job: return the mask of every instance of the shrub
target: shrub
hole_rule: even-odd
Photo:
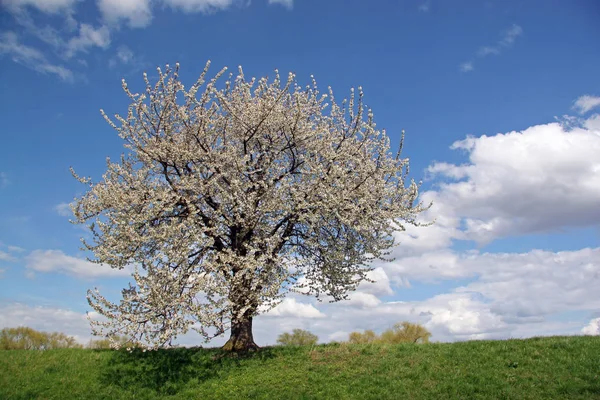
[[[286,346],[305,346],[314,345],[318,342],[318,337],[310,332],[305,330],[299,329],[294,329],[291,334],[289,333],[284,333],[280,335],[277,340],[278,344]]]
[[[423,326],[404,321],[404,322],[395,324],[392,328],[385,331],[379,336],[373,330],[367,330],[362,333],[358,332],[352,332],[349,336],[349,343],[357,344],[372,343],[384,343],[388,344],[407,343],[428,343],[431,336],[431,333]]]
[[[38,331],[28,327],[18,327],[16,328],[5,328],[0,331],[0,349],[5,350],[44,350],[62,348],[82,348],[83,346],[77,342],[74,337],[68,336],[63,333],[56,332],[50,333]]]
[[[111,338],[105,338],[93,340],[95,339],[89,340],[87,347],[91,349],[101,349],[122,348],[127,348],[136,347],[130,339],[125,336],[118,336],[118,335]],[[112,345],[114,342],[115,346]]]
[[[428,343],[431,336],[431,333],[423,326],[404,321],[404,322],[395,324],[393,328],[385,331],[381,335],[381,341],[384,343],[396,344],[394,343]]]
[[[350,333],[349,340],[350,343],[357,344],[373,343],[377,341],[379,339],[375,332],[371,330],[367,330],[362,333],[358,332],[354,332]]]

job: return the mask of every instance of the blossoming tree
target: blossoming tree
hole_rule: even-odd
[[[330,91],[321,95],[314,80],[306,88],[298,85],[292,73],[283,82],[276,70],[272,82],[267,78],[246,80],[240,66],[238,75],[218,86],[226,68],[207,81],[208,62],[198,81],[187,90],[178,78],[179,66],[158,71],[158,81],[153,85],[144,73],[145,92],[133,94],[124,80],[122,85],[131,102],[126,116],[104,117],[124,141],[127,151],[117,163],[107,159],[107,171],[99,182],[72,174],[90,189],[73,203],[74,223],[89,224],[94,239],[82,242],[95,256],[92,261],[120,269],[133,264],[135,283],[123,290],[120,302],[112,303],[96,289],[87,293],[90,306],[104,318],[91,320],[94,334],[110,337],[123,334],[150,349],[169,344],[178,335],[194,328],[207,340],[230,329],[230,338],[223,348],[236,351],[256,349],[252,333],[253,317],[277,305],[288,291],[297,291],[338,302],[366,278],[373,259],[385,259],[394,243],[393,234],[407,223],[417,225],[416,216],[426,208],[415,203],[419,187],[413,180],[405,186],[409,161],[392,152],[385,131],[376,130],[372,112],[364,107],[362,91],[339,104]]]

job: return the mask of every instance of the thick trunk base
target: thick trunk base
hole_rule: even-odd
[[[252,331],[252,317],[246,317],[239,321],[232,322],[231,331],[231,335],[228,341],[223,345],[222,350],[233,352],[246,352],[259,350],[259,346],[254,343]]]
[[[256,351],[261,348],[253,342],[245,342],[238,340],[230,338],[222,347],[221,349],[225,351],[232,352],[247,352]]]

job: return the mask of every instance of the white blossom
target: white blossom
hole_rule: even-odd
[[[153,86],[144,73],[145,92],[133,93],[123,79],[122,88],[132,101],[126,116],[115,115],[116,123],[101,110],[102,115],[124,141],[128,151],[117,163],[107,159],[107,171],[99,182],[73,174],[90,189],[72,205],[76,223],[89,224],[94,240],[83,245],[96,256],[93,261],[121,269],[130,264],[138,266],[133,276],[135,283],[122,291],[122,301],[113,304],[95,290],[88,292],[89,304],[105,319],[90,319],[96,335],[127,335],[148,349],[164,346],[179,334],[195,329],[207,340],[226,331],[231,323],[245,316],[252,316],[276,306],[290,289],[340,301],[365,278],[374,259],[384,259],[394,242],[392,232],[404,229],[403,224],[417,224],[415,216],[426,208],[415,203],[419,184],[407,180],[408,160],[392,153],[386,131],[376,130],[372,111],[364,106],[362,88],[338,105],[332,93],[321,94],[313,77],[309,86],[300,87],[291,72],[284,82],[277,71],[271,83],[267,78],[246,80],[241,66],[236,77],[230,76],[222,88],[217,82],[226,69],[207,81],[208,62],[198,81],[187,90],[178,78],[179,66],[158,71],[158,82]]]

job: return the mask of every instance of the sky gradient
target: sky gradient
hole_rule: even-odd
[[[338,98],[347,96],[351,87],[362,86],[379,128],[385,128],[395,148],[403,128],[406,132],[404,155],[411,159],[411,177],[423,181],[421,200],[435,203],[422,220],[436,219],[435,225],[399,233],[394,262],[376,264],[372,276],[378,282],[362,285],[349,301],[334,304],[318,303],[310,297],[292,296],[254,323],[257,345],[273,344],[280,333],[303,327],[318,335],[321,341],[346,340],[349,332],[366,328],[380,332],[403,320],[424,324],[433,334],[432,340],[446,341],[562,334],[600,334],[600,79],[600,5],[594,0],[468,1],[246,0],[0,0],[0,243],[0,328],[21,325],[70,334],[84,342],[90,337],[85,291],[96,286],[114,300],[129,280],[126,272],[88,263],[78,241],[87,231],[69,223],[69,203],[86,189],[68,172],[71,165],[79,174],[100,180],[107,156],[118,157],[123,150],[121,140],[99,114],[102,107],[108,114],[125,113],[129,100],[120,88],[123,77],[134,91],[143,87],[142,73],[156,77],[156,67],[180,62],[182,82],[191,86],[210,58],[212,75],[226,65],[232,70],[242,64],[246,76],[273,76],[273,71],[294,72],[302,86],[314,75],[322,91],[330,85]],[[179,344],[201,345],[195,334],[180,337]]]

